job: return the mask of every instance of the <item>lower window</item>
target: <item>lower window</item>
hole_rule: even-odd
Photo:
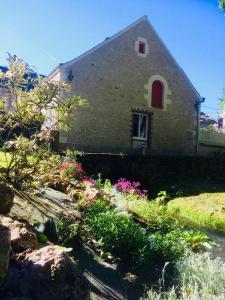
[[[148,118],[148,114],[138,113],[133,113],[133,139],[143,140],[147,141],[148,137],[148,124],[149,120]]]

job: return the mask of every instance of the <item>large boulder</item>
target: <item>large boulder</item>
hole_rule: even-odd
[[[11,233],[11,246],[14,253],[17,253],[22,252],[28,249],[36,249],[38,244],[37,238],[35,233],[31,226],[28,223],[19,221],[11,218],[2,216],[0,219],[1,223],[6,227],[8,227]]]
[[[81,219],[81,215],[77,208],[77,203],[74,202],[72,198],[65,194],[54,190],[49,188],[44,189],[38,189],[35,194],[30,194],[25,192],[17,191],[14,200],[14,204],[10,212],[10,216],[25,220],[31,224],[35,223],[44,224],[50,219],[64,216],[65,218],[69,215],[78,220]]]
[[[88,285],[82,275],[78,271],[75,263],[67,254],[62,247],[56,246],[47,246],[29,253],[17,254],[12,258],[6,280],[4,285],[0,291],[0,300],[4,294],[5,299],[10,299],[14,297],[20,297],[23,299],[44,300],[42,299],[55,300],[80,300],[89,299]]]
[[[7,273],[9,261],[10,245],[10,232],[8,228],[0,224],[0,287],[3,282]]]
[[[4,183],[0,183],[0,214],[5,214],[9,213],[13,205],[14,194],[12,190],[5,184]]]

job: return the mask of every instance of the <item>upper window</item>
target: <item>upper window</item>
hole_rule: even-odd
[[[142,37],[138,37],[136,41],[135,39],[135,51],[136,51],[138,56],[144,58],[146,58],[149,54],[149,49],[148,40],[146,38]]]
[[[144,54],[145,54],[145,43],[143,42],[139,42],[139,53]]]
[[[151,106],[154,107],[159,108],[163,108],[164,89],[162,82],[158,80],[155,80],[152,84],[152,91]]]
[[[147,140],[148,138],[148,116],[147,114],[139,113],[134,113],[133,116],[133,138],[143,140]]]

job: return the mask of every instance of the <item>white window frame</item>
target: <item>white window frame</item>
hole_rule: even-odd
[[[133,115],[137,115],[139,116],[138,123],[138,135],[139,135],[138,137],[134,136],[132,136],[133,140],[146,141],[148,140],[148,129],[149,119],[149,115],[147,113],[143,113],[133,112]],[[140,116],[146,116],[146,129],[145,127],[146,133],[146,138],[144,138],[140,137],[140,131],[141,123]],[[133,135],[133,130],[132,133]]]

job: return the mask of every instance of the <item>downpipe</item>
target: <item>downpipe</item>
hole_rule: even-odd
[[[196,137],[196,147],[195,152],[197,156],[199,149],[200,132],[200,116],[201,108],[201,104],[205,102],[205,98],[201,98],[197,100],[196,101],[195,105],[197,112],[197,120]]]

